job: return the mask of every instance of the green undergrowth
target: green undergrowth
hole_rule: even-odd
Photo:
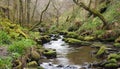
[[[12,66],[11,61],[12,63],[12,58],[10,57],[6,57],[8,58],[0,58],[0,69],[11,69]]]
[[[8,48],[9,51],[13,53],[17,53],[21,54],[26,53],[24,52],[28,49],[26,48],[29,48],[34,45],[35,45],[35,42],[33,40],[29,39],[21,39],[23,40],[16,41],[11,44]]]
[[[19,58],[25,54],[26,54],[26,51],[30,49],[32,47],[36,45],[36,42],[34,40],[35,37],[39,37],[41,35],[37,32],[29,32],[28,29],[22,27],[17,24],[12,23],[10,20],[6,19],[1,19],[0,17],[0,47],[5,46],[5,50],[6,48],[8,53],[6,56],[1,56],[0,54],[0,69],[13,69],[11,68],[12,66],[12,60],[18,59]]]
[[[10,44],[10,37],[6,32],[2,31],[0,31],[0,45],[5,44]]]

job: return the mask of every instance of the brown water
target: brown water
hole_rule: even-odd
[[[97,58],[92,57],[91,52],[92,51],[94,50],[92,48],[88,46],[83,46],[85,47],[81,47],[76,49],[74,47],[74,51],[67,54],[67,58],[68,58],[70,63],[80,65],[85,63],[86,62],[90,62],[88,63],[93,62],[98,59],[95,59]]]
[[[56,49],[57,53],[58,54],[56,59],[49,59],[44,61],[43,59],[44,64],[45,63],[50,63],[58,65],[62,64],[60,65],[73,65],[77,67],[79,68],[77,69],[80,69],[82,64],[84,64],[86,62],[90,63],[96,61],[96,59],[92,57],[91,58],[91,53],[90,52],[94,50],[89,46],[81,46],[83,47],[79,46],[75,47],[77,46],[70,46],[63,41],[62,40],[63,37],[61,35],[61,39],[59,39],[56,41],[52,41],[48,43],[44,44],[45,49],[46,48],[49,48]],[[47,67],[44,69],[53,69],[44,65],[46,64],[41,65],[44,67]],[[56,69],[58,68],[53,68]]]

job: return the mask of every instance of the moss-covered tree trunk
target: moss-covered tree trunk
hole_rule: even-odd
[[[102,29],[106,29],[107,24],[108,22],[107,21],[102,14],[98,11],[94,9],[92,9],[86,6],[84,3],[80,2],[78,4],[78,0],[73,0],[74,3],[80,7],[81,7],[88,11],[94,15],[100,18],[103,22],[103,24]]]

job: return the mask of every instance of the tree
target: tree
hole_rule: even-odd
[[[56,23],[57,28],[59,25],[59,23],[60,11],[62,8],[62,4],[57,2],[54,0],[52,0],[52,5],[54,9],[55,13]]]
[[[40,19],[38,23],[34,25],[33,26],[30,30],[33,30],[35,28],[37,28],[35,27],[42,23],[43,16],[46,11],[48,8],[50,4],[50,1],[52,0],[49,0],[48,4],[47,5],[43,11],[42,11],[40,15]]]
[[[9,20],[10,18],[10,12],[8,10],[7,17]],[[7,5],[9,9],[10,3],[10,2],[11,1],[7,0]]]
[[[36,0],[33,11],[31,18],[31,22],[35,20],[33,20],[37,6],[38,0]]]
[[[22,25],[23,19],[24,18],[23,11],[23,1],[21,0],[19,0],[19,8],[20,6],[19,11],[19,21],[20,25]]]
[[[31,0],[27,0],[27,22],[29,26],[30,20],[30,8],[31,10],[30,6]]]
[[[94,9],[92,9],[88,7],[83,3],[82,2],[78,2],[78,0],[73,0],[74,3],[80,7],[81,7],[88,11],[94,15],[96,15],[98,17],[102,20],[103,24],[102,28],[105,29],[106,29],[106,27],[108,23],[108,22],[101,13]]]

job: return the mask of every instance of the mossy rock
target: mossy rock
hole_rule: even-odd
[[[106,62],[109,63],[117,63],[117,60],[115,59],[110,59]]]
[[[84,40],[84,37],[82,36],[78,36],[78,38],[76,39],[83,40]]]
[[[62,35],[67,35],[68,31],[62,30],[64,31],[60,31],[59,34]]]
[[[26,64],[28,65],[26,66],[31,67],[37,67],[38,65],[36,61],[32,61]]]
[[[40,54],[38,52],[34,51],[31,52],[31,57],[30,57],[32,60],[37,61],[40,59]]]
[[[120,43],[114,43],[114,46],[118,48],[120,48]]]
[[[36,69],[44,69],[44,68],[40,66]]]
[[[108,59],[113,59],[120,60],[120,54],[110,54],[109,56],[108,54]]]
[[[120,37],[118,37],[115,41],[116,43],[120,43]]]
[[[43,55],[49,59],[50,58],[56,58],[57,56],[57,55],[56,51],[51,49],[48,49],[44,51],[43,54]]]
[[[13,62],[13,69],[21,69],[22,67],[22,62],[20,60],[16,60],[14,61]]]
[[[106,51],[106,47],[105,46],[101,46],[96,55],[98,57],[104,56],[103,55]]]
[[[69,38],[73,38],[77,39],[79,36],[77,33],[73,32],[68,32],[66,36],[64,37]]]
[[[91,41],[96,39],[92,36],[85,36],[84,39],[86,41]]]
[[[118,68],[118,64],[116,63],[107,63],[109,64],[105,64],[105,69],[117,69]]]
[[[35,39],[36,43],[38,44],[42,44],[42,40],[40,39]]]
[[[68,38],[64,39],[65,41],[66,42],[73,45],[77,45],[81,44],[81,40],[76,39],[72,38]]]
[[[45,36],[41,36],[40,39],[42,42],[42,44],[46,43],[50,41],[50,36],[46,35]]]
[[[76,26],[72,26],[68,28],[69,29],[67,30],[73,32],[71,31],[76,31],[80,28]]]

